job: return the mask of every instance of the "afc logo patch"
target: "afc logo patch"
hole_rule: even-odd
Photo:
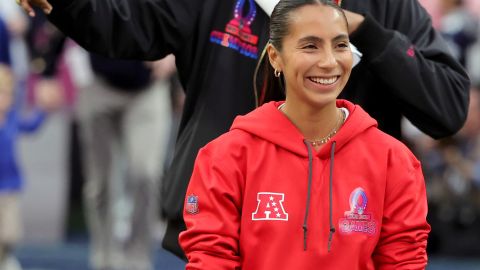
[[[285,212],[283,205],[285,195],[282,193],[260,192],[257,195],[257,202],[258,202],[257,206],[256,211],[252,213],[252,220],[256,221],[261,220],[271,220],[284,221],[288,221],[288,213]]]

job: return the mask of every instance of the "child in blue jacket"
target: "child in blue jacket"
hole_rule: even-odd
[[[19,134],[23,132],[33,132],[41,125],[45,118],[46,113],[37,108],[28,118],[20,118],[20,106],[22,103],[22,91],[15,91],[14,77],[10,65],[10,60],[8,48],[8,34],[4,22],[0,19],[0,270],[16,270],[21,269],[20,265],[16,259],[11,255],[13,249],[21,235],[20,206],[20,194],[23,180],[17,163],[16,152],[16,144]]]

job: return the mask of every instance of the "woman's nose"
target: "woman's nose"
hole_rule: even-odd
[[[322,68],[331,68],[337,65],[337,60],[334,53],[331,49],[326,49],[322,55],[320,57],[318,61],[318,66]]]

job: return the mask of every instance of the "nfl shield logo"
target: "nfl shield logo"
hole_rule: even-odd
[[[191,214],[196,214],[199,212],[198,203],[198,196],[194,195],[189,195],[186,202],[185,209],[186,213]]]

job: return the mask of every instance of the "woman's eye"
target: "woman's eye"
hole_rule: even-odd
[[[340,48],[349,48],[349,44],[345,42],[346,43],[341,42],[343,43],[339,43],[337,46]]]
[[[305,45],[301,48],[304,49],[316,49],[317,47],[313,44],[308,44],[306,45]]]

